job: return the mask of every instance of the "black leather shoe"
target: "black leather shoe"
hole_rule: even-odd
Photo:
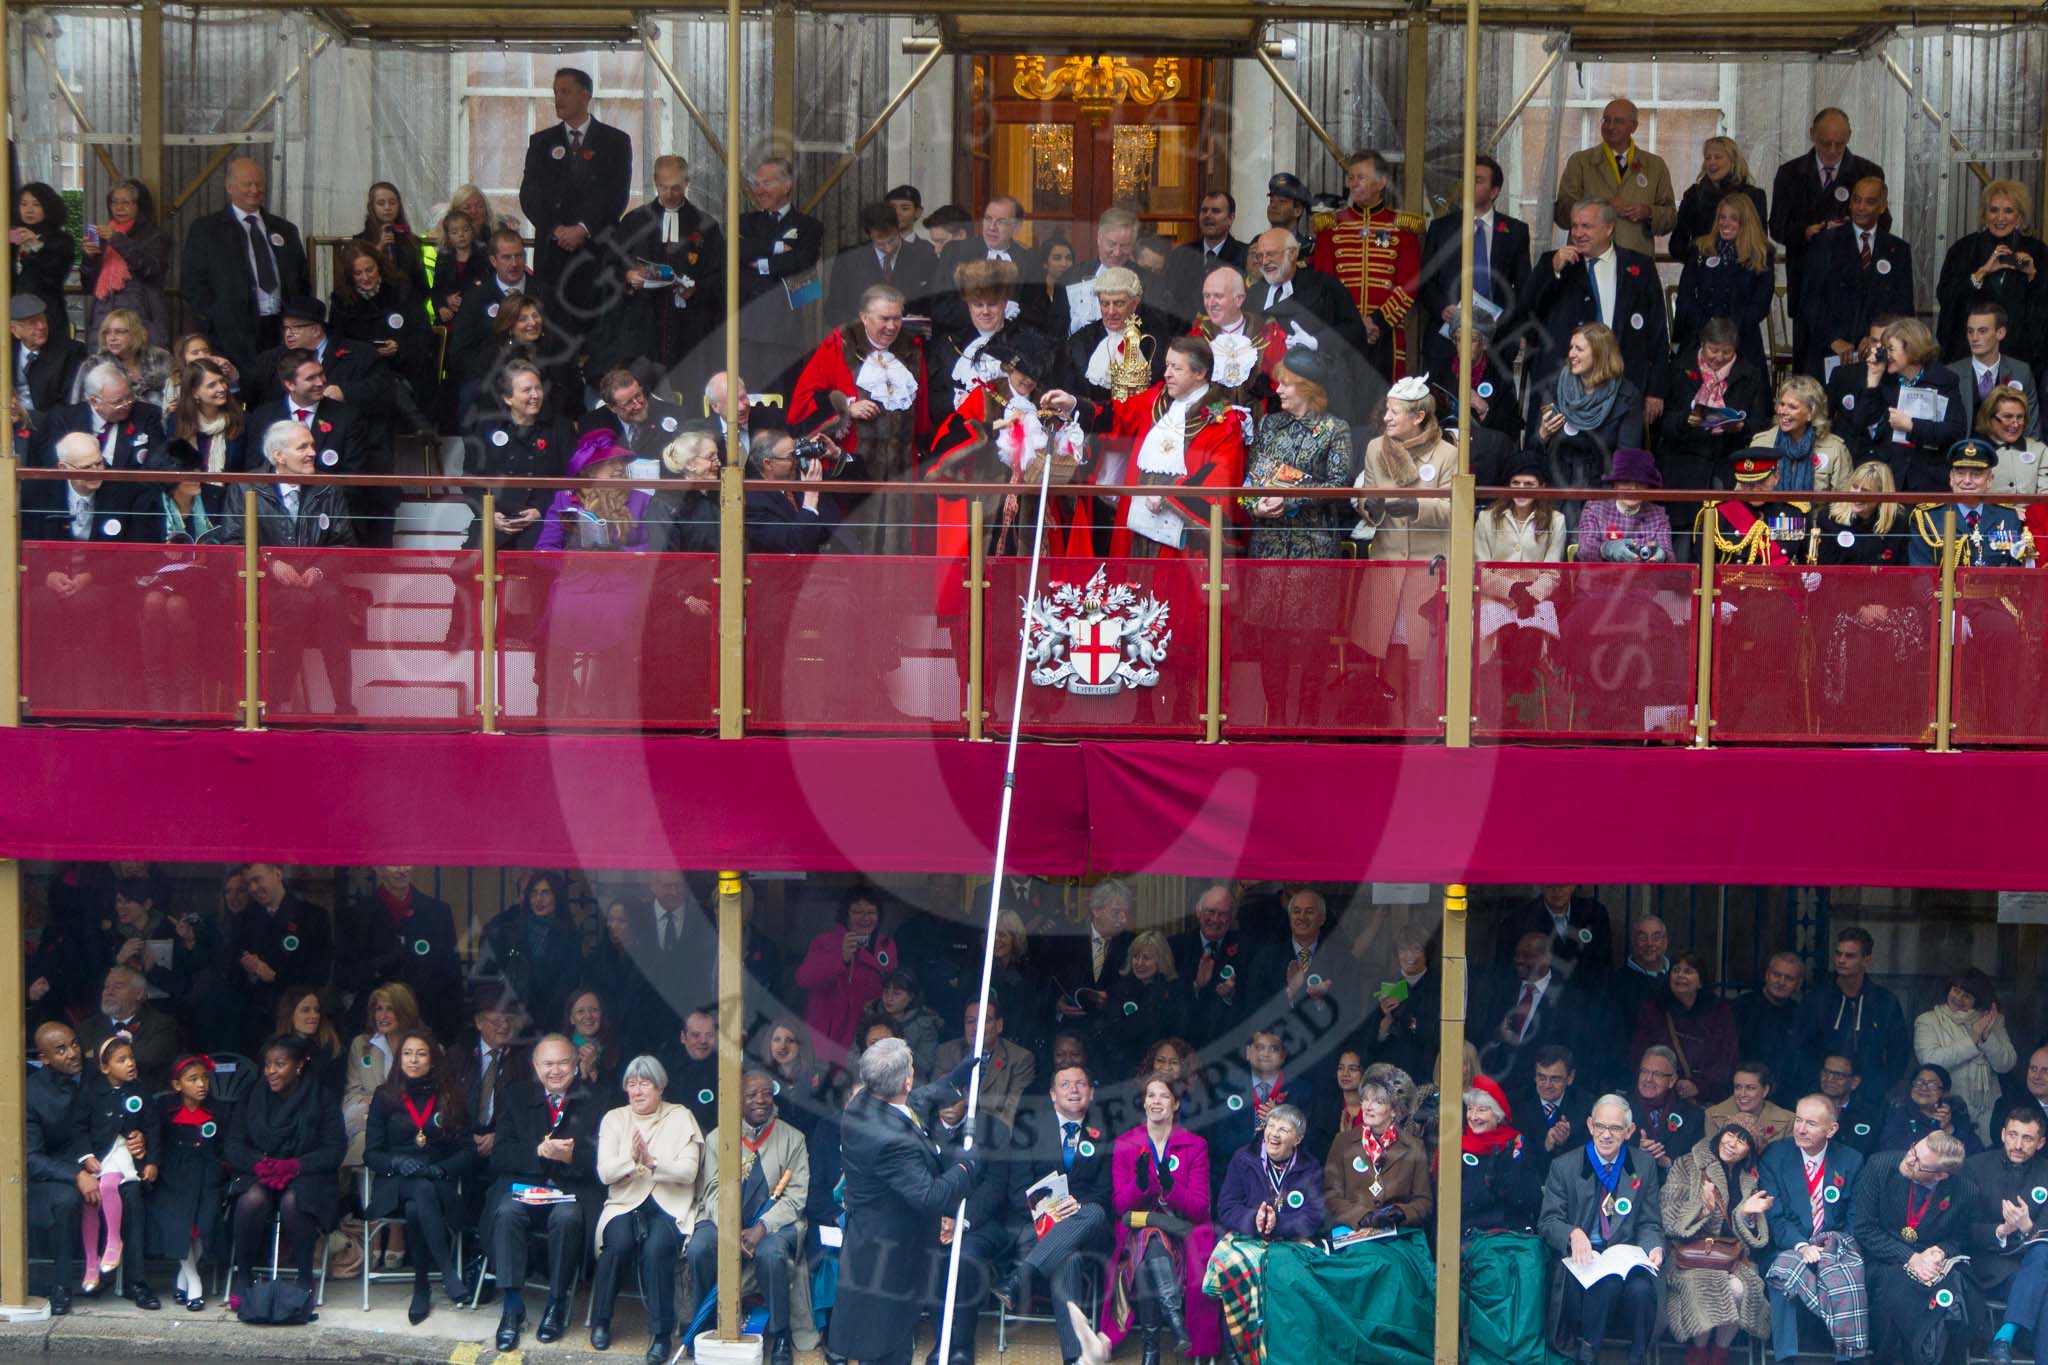
[[[62,1284],[52,1284],[46,1295],[50,1313],[52,1317],[68,1315],[71,1311],[72,1297],[70,1290]]]
[[[608,1323],[600,1322],[592,1324],[589,1330],[589,1344],[591,1349],[595,1351],[603,1351],[608,1350],[611,1340],[611,1330]]]
[[[158,1297],[147,1284],[138,1282],[128,1288],[125,1295],[137,1308],[146,1311],[157,1311],[161,1309],[161,1303]]]
[[[495,1349],[503,1353],[518,1349],[521,1328],[524,1322],[523,1315],[513,1315],[508,1313],[501,1316],[495,1337]]]
[[[996,1283],[992,1294],[1002,1305],[1006,1312],[1014,1314],[1024,1307],[1028,1298],[1027,1271],[1022,1265]]]
[[[663,1334],[652,1338],[647,1348],[644,1358],[645,1365],[665,1365],[671,1351],[670,1336]]]
[[[545,1344],[559,1340],[563,1336],[565,1328],[566,1306],[561,1301],[551,1298],[545,1303],[536,1333],[536,1341]]]
[[[408,1310],[409,1323],[416,1326],[423,1321],[431,1314],[433,1306],[432,1287],[424,1283],[417,1283],[414,1288]]]
[[[791,1332],[785,1331],[775,1334],[771,1348],[770,1365],[793,1365],[794,1355],[793,1340]]]

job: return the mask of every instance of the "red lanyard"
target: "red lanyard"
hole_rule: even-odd
[[[776,1121],[772,1118],[754,1139],[749,1141],[742,1130],[740,1141],[748,1151],[758,1154],[760,1148],[772,1131]]]
[[[419,1131],[424,1136],[435,1109],[436,1099],[430,1098],[427,1102],[424,1110],[416,1109],[409,1096],[401,1096],[405,1109]]]
[[[1906,1229],[1915,1231],[1933,1201],[1934,1191],[1930,1187],[1916,1211],[1913,1201],[1915,1185],[1909,1184],[1906,1199]]]

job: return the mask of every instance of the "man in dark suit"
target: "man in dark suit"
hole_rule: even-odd
[[[665,400],[650,397],[643,382],[629,368],[621,367],[607,371],[598,381],[597,390],[603,405],[585,414],[579,423],[579,436],[601,428],[611,431],[638,459],[655,462],[648,477],[669,473],[658,464],[663,450],[679,434],[693,429],[692,420],[684,409]]]
[[[1226,190],[1213,190],[1203,195],[1197,208],[1198,239],[1175,247],[1168,257],[1165,272],[1165,297],[1159,302],[1173,313],[1183,327],[1202,311],[1202,288],[1209,274],[1220,266],[1231,266],[1243,274],[1247,268],[1248,244],[1232,236],[1236,211],[1235,198]]]
[[[313,434],[318,472],[336,474],[371,473],[365,446],[365,427],[355,406],[329,395],[334,388],[321,362],[310,349],[294,348],[279,353],[268,375],[277,388],[277,396],[254,407],[248,414],[248,428],[256,439],[245,443],[245,463],[252,472],[270,468],[262,449],[263,435],[277,422],[294,422]]]
[[[1033,1106],[1020,1113],[1009,1154],[1011,1205],[1022,1213],[1015,1237],[1018,1264],[994,1292],[1008,1312],[1024,1310],[1035,1277],[1047,1278],[1063,1359],[1075,1360],[1081,1352],[1067,1306],[1080,1300],[1087,1268],[1107,1253],[1111,1234],[1111,1151],[1115,1135],[1090,1122],[1095,1088],[1085,1067],[1071,1066],[1055,1071],[1044,1107]],[[1051,1223],[1041,1234],[1026,1195],[1044,1176],[1064,1171],[1069,1193],[1045,1211]]]
[[[2022,1085],[2018,1091],[2002,1097],[1994,1107],[1990,1130],[1995,1135],[2002,1132],[2005,1119],[2015,1110],[2041,1113],[2048,1123],[2048,1045],[2035,1048],[2026,1060]]]
[[[337,928],[337,988],[352,995],[359,1007],[384,982],[401,982],[412,990],[424,1020],[440,1038],[453,1038],[462,1002],[462,979],[451,906],[415,887],[412,866],[375,866],[376,883],[367,897],[355,900],[342,911]]]
[[[1482,1069],[1508,1089],[1518,1091],[1532,1083],[1535,1050],[1543,1045],[1557,1043],[1570,1044],[1570,1021],[1577,1005],[1576,994],[1552,968],[1551,935],[1547,929],[1523,934],[1514,948],[1512,972],[1496,975],[1477,993],[1466,1034],[1480,1051]]]
[[[265,211],[266,175],[262,164],[250,158],[238,158],[227,164],[225,185],[229,206],[192,224],[184,242],[180,281],[195,329],[207,335],[217,349],[243,373],[249,373],[258,354],[280,343],[281,310],[287,300],[308,293],[307,260],[298,229],[290,221]]]
[[[664,388],[693,394],[717,363],[704,343],[723,319],[725,240],[720,226],[688,200],[689,164],[680,156],[666,155],[654,161],[655,198],[623,216],[608,238],[621,299],[609,354],[612,364],[644,367]]]
[[[1968,403],[1973,410],[1986,399],[1994,388],[2004,387],[2018,390],[2028,400],[2028,434],[2038,437],[2042,429],[2042,417],[2034,372],[2027,362],[2004,352],[2003,348],[2011,322],[2004,308],[1998,303],[1985,300],[1968,307],[1964,327],[1966,354],[1947,358],[1947,367],[1959,377]]]
[[[34,672],[39,694],[63,698],[62,705],[87,710],[118,707],[124,694],[132,700],[132,682],[107,665],[133,637],[133,627],[115,586],[117,566],[85,547],[110,543],[147,543],[161,539],[159,517],[137,512],[140,494],[147,492],[154,504],[156,490],[140,484],[109,484],[97,476],[106,466],[100,449],[89,432],[70,432],[57,440],[55,465],[75,473],[65,480],[34,480],[23,485],[21,522],[23,542],[60,543],[75,547],[67,554],[39,553],[30,573],[23,578],[25,639],[31,658],[41,660]],[[86,960],[72,958],[81,976],[88,970]]]
[[[1914,317],[1912,254],[1910,244],[1890,232],[1886,224],[1887,189],[1881,180],[1866,176],[1851,187],[1847,222],[1824,229],[1810,243],[1802,268],[1801,319],[1808,340],[1799,358],[1802,372],[1821,378],[1831,357],[1848,366],[1873,317],[1881,314]]]
[[[1864,1161],[1861,1153],[1835,1140],[1840,1118],[1834,1103],[1819,1094],[1798,1100],[1788,1140],[1767,1144],[1758,1160],[1759,1186],[1773,1201],[1767,1215],[1773,1258],[1766,1263],[1774,1358],[1786,1362],[1800,1354],[1798,1308],[1817,1308],[1850,1288],[1861,1291],[1860,1261],[1843,1244],[1850,1234],[1849,1197]],[[1837,1334],[1836,1358],[1856,1358],[1867,1343],[1850,1334]],[[1781,1279],[1790,1276],[1791,1293]]]
[[[1583,989],[1594,984],[1614,966],[1611,916],[1607,908],[1596,899],[1578,896],[1576,884],[1556,884],[1540,886],[1537,895],[1508,909],[1501,918],[1494,954],[1495,967],[1511,967],[1518,942],[1527,933],[1543,933],[1550,937],[1553,969]]]
[[[1776,171],[1769,201],[1769,233],[1785,250],[1787,312],[1794,321],[1794,354],[1802,363],[1810,348],[1809,321],[1805,313],[1803,288],[1808,254],[1819,232],[1847,221],[1850,194],[1857,182],[1866,178],[1884,179],[1880,166],[1848,150],[1851,133],[1850,121],[1840,109],[1829,107],[1818,112],[1809,128],[1812,151],[1784,162]],[[1887,213],[1882,226],[1891,227]]]
[[[531,1049],[515,1045],[513,1039],[529,1022],[519,1001],[503,983],[492,982],[474,988],[464,1006],[471,1024],[465,1037],[449,1048],[449,1066],[463,1092],[471,1128],[480,1159],[488,1161],[493,1153],[499,1111],[509,1093],[531,1075]]]
[[[11,299],[9,331],[13,341],[14,391],[25,409],[32,413],[49,413],[64,405],[88,350],[76,338],[52,339],[47,306],[35,295],[17,294]]]
[[[565,1036],[550,1033],[535,1046],[531,1063],[534,1079],[515,1085],[503,1098],[489,1159],[493,1180],[487,1204],[487,1225],[480,1230],[490,1248],[491,1265],[503,1299],[494,1345],[500,1353],[516,1349],[525,1317],[524,1291],[529,1234],[540,1231],[546,1238],[548,1291],[535,1338],[545,1344],[559,1339],[565,1329],[571,1277],[581,1262],[605,1192],[596,1175],[597,1128],[611,1098],[597,1095],[576,1077],[574,1048]],[[573,1196],[569,1201],[536,1207],[522,1202],[511,1192],[513,1184],[543,1185]]]
[[[1237,926],[1237,897],[1232,885],[1219,881],[1204,887],[1195,905],[1196,926],[1169,940],[1178,973],[1193,996],[1189,1017],[1190,1040],[1199,1049],[1223,1038],[1241,1018],[1248,993],[1246,978],[1252,959],[1251,948]]]
[[[717,1125],[718,1093],[717,1021],[714,1010],[695,1007],[686,1013],[679,1034],[653,1050],[669,1077],[663,1098],[689,1108],[704,1132],[710,1132]]]
[[[842,1121],[841,1138],[846,1226],[838,1294],[826,1342],[831,1353],[872,1365],[909,1365],[941,1218],[951,1216],[978,1179],[983,1163],[979,1153],[943,1150],[930,1133],[931,1115],[955,1093],[943,1083],[915,1091],[909,1045],[891,1037],[866,1050],[859,1061],[863,1090],[849,1103]]]
[[[1573,1050],[1559,1043],[1540,1045],[1533,1053],[1530,1085],[1511,1091],[1511,1122],[1523,1136],[1524,1145],[1532,1164],[1530,1169],[1540,1180],[1558,1154],[1582,1147],[1588,1137],[1586,1121],[1595,1095],[1577,1084]]]
[[[1348,381],[1330,391],[1334,411],[1353,422],[1369,420],[1380,408],[1388,381],[1365,360],[1368,349],[1363,321],[1354,300],[1335,278],[1306,266],[1292,230],[1271,227],[1253,239],[1248,252],[1248,267],[1256,276],[1249,289],[1247,307],[1278,322],[1289,331],[1290,345],[1309,345],[1311,349],[1334,352],[1337,366]]]
[[[866,288],[878,284],[892,285],[906,295],[906,312],[928,315],[937,259],[930,244],[902,234],[893,208],[884,200],[861,206],[858,225],[866,240],[835,253],[829,266],[824,321],[830,327],[853,323]]]
[[[626,210],[632,178],[632,142],[629,134],[591,117],[592,80],[586,71],[566,67],[556,71],[552,81],[554,107],[559,122],[532,135],[527,146],[519,196],[520,206],[536,238],[534,272],[547,294],[551,330],[580,338],[601,326],[608,256],[600,244]]]
[[[1086,934],[1070,933],[1057,935],[1044,949],[1043,970],[1055,993],[1054,1028],[1078,1030],[1093,1040],[1093,1027],[1107,1005],[1107,990],[1112,980],[1121,970],[1133,936],[1130,929],[1134,900],[1128,884],[1112,879],[1092,887],[1089,897],[1089,922]]]
[[[1790,1052],[1790,1035],[1798,1014],[1798,995],[1804,981],[1804,963],[1796,953],[1787,951],[1774,954],[1765,965],[1763,986],[1734,1000],[1730,1006],[1737,1026],[1738,1056],[1768,1065],[1778,1080],[1770,1095],[1771,1102],[1790,1108],[1800,1098],[1792,1077],[1805,1069]]]
[[[1653,423],[1662,416],[1669,356],[1664,299],[1654,260],[1614,244],[1614,206],[1604,201],[1583,201],[1572,209],[1569,244],[1538,259],[1499,335],[1508,341],[1524,336],[1536,346],[1528,390],[1539,395],[1551,392],[1574,331],[1587,322],[1603,322],[1614,332],[1627,377],[1645,397],[1645,423]]]
[[[468,289],[450,326],[446,349],[446,362],[451,382],[467,385],[481,380],[492,353],[494,326],[505,300],[514,293],[524,293],[534,287],[530,280],[522,237],[515,229],[500,228],[492,233],[488,249],[492,275]]]
[[[1530,225],[1495,208],[1505,182],[1500,165],[1492,156],[1478,156],[1472,190],[1476,221],[1474,263],[1475,325],[1488,332],[1489,315],[1479,300],[1491,301],[1503,316],[1511,307],[1531,267]],[[1463,212],[1456,206],[1430,223],[1425,234],[1417,302],[1420,313],[1425,367],[1434,376],[1449,376],[1455,360],[1455,348],[1440,328],[1447,323],[1455,330],[1459,313],[1462,270]]]
[[[1629,1359],[1646,1360],[1659,1315],[1657,1274],[1667,1255],[1661,1217],[1660,1170],[1627,1141],[1634,1130],[1630,1105],[1610,1095],[1596,1102],[1590,1121],[1591,1143],[1561,1154],[1551,1167],[1544,1184],[1537,1232],[1554,1255],[1586,1260],[1610,1246],[1634,1245],[1649,1259],[1649,1267],[1636,1266],[1623,1277],[1606,1277],[1583,1289],[1573,1277],[1562,1276],[1560,1344],[1574,1344],[1578,1361],[1593,1361],[1618,1309],[1630,1339]]]
[[[266,1037],[274,1024],[278,997],[285,989],[298,986],[327,987],[332,973],[332,935],[327,912],[289,891],[282,864],[251,861],[244,870],[251,902],[230,920],[226,956],[244,991],[251,1036]]]
[[[147,983],[140,970],[119,964],[108,970],[102,986],[98,1012],[81,1022],[78,1032],[81,1048],[95,1055],[102,1042],[119,1033],[132,1041],[141,1086],[152,1093],[169,1088],[171,1066],[179,1048],[179,1032],[176,1020],[148,1005]]]
[[[309,351],[323,370],[323,399],[343,407],[351,430],[345,443],[319,439],[320,450],[335,448],[339,462],[354,461],[351,467],[334,466],[336,472],[388,475],[394,472],[393,432],[400,419],[414,432],[427,425],[412,403],[410,390],[370,345],[335,338],[327,331],[325,306],[314,298],[287,301],[282,328],[284,347],[259,359],[254,377],[266,383],[266,389],[249,405],[268,414],[286,397],[277,362],[288,349]],[[397,488],[353,488],[344,495],[359,524],[360,538],[364,544],[389,548],[401,497]]]
[[[1049,307],[1045,292],[1042,255],[1014,237],[1023,220],[1021,206],[1013,198],[998,196],[987,202],[977,232],[947,244],[940,254],[934,275],[932,315],[936,334],[961,338],[971,337],[975,330],[956,286],[955,270],[966,261],[1005,260],[1018,267],[1018,279],[1015,289],[1019,306],[1019,325],[1045,332]]]
[[[1153,272],[1138,265],[1134,258],[1139,226],[1137,215],[1128,209],[1112,208],[1100,217],[1094,231],[1096,256],[1080,261],[1063,277],[1060,287],[1051,298],[1047,325],[1050,336],[1059,337],[1070,336],[1096,317],[1095,295],[1086,286],[1105,270],[1120,267],[1132,270],[1138,277],[1146,297],[1160,303],[1166,302],[1163,284]]]
[[[70,1026],[54,1021],[43,1024],[34,1037],[41,1066],[29,1074],[24,1095],[24,1138],[29,1226],[47,1231],[53,1262],[50,1281],[45,1291],[53,1317],[69,1313],[71,1305],[71,1290],[78,1277],[80,1215],[84,1198],[98,1199],[96,1156],[87,1150],[87,1113],[80,1094],[84,1054]],[[124,1202],[144,1203],[139,1197]]]
[[[741,216],[737,228],[742,312],[742,366],[762,391],[790,396],[798,370],[813,347],[808,306],[822,296],[817,277],[822,253],[823,224],[793,207],[794,169],[786,158],[770,157],[758,163],[749,181],[756,209]]]
[[[71,433],[85,433],[93,440],[107,469],[170,469],[160,409],[135,399],[130,378],[119,366],[104,362],[84,372],[84,401],[53,410],[40,430],[41,446],[33,463],[54,468],[58,445]]]
[[[979,1170],[966,1196],[966,1219],[958,1287],[955,1300],[951,1351],[943,1365],[973,1365],[976,1321],[998,1275],[998,1267],[1015,1244],[1017,1212],[1011,1196],[1009,1167],[1001,1158],[1013,1143],[1010,1127],[985,1105],[987,1076],[983,1076],[984,1107],[977,1113],[973,1129],[975,1150],[994,1156]],[[967,1131],[964,1096],[938,1110],[931,1130],[947,1161],[958,1163]],[[936,1329],[942,1309],[949,1253],[943,1244],[933,1253],[933,1276],[929,1302]],[[940,1358],[935,1354],[927,1358],[927,1365],[934,1365]]]

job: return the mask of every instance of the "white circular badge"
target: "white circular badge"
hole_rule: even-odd
[[[1636,177],[1636,182],[1639,187],[1647,187],[1649,183],[1646,173],[1639,172]]]
[[[1310,974],[1306,980],[1306,985],[1313,987],[1323,985],[1324,978],[1317,974]]]
[[[1477,1155],[1470,1153],[1465,1153],[1463,1157],[1464,1164],[1470,1167],[1476,1167],[1480,1164]]]
[[[1706,268],[1712,269],[1720,266],[1722,262],[1718,255],[1706,257],[1705,264]]]
[[[402,329],[404,324],[404,315],[398,312],[393,312],[386,317],[387,326],[395,330]]]
[[[428,956],[431,950],[427,939],[414,940],[413,949],[415,955],[423,957]]]
[[[1871,1126],[1867,1123],[1859,1123],[1854,1126],[1853,1132],[1857,1136],[1868,1136],[1871,1132]]]
[[[117,537],[122,532],[122,522],[117,518],[109,518],[103,524],[102,529],[104,534],[110,537]]]
[[[1583,945],[1590,944],[1594,938],[1593,931],[1589,928],[1581,928],[1577,933],[1578,941]]]
[[[1625,1196],[1615,1201],[1614,1209],[1617,1215],[1626,1216],[1632,1211],[1632,1201]]]
[[[1495,388],[1490,381],[1482,381],[1475,390],[1476,396],[1482,399],[1491,399]]]
[[[1367,1170],[1367,1164],[1362,1156],[1355,1156],[1352,1165],[1355,1172],[1362,1174]]]
[[[1644,316],[1639,312],[1632,314],[1630,318],[1630,325],[1632,329],[1641,330],[1645,325]]]
[[[561,145],[556,145],[551,150],[550,154],[551,158],[558,161],[564,159],[566,155],[566,148]]]
[[[329,515],[323,512],[317,517],[317,525],[320,530],[324,531],[329,529],[330,523]]]
[[[1954,1293],[1948,1289],[1941,1289],[1935,1296],[1935,1304],[1942,1309],[1946,1309],[1954,1305]]]
[[[677,422],[675,417],[671,416],[667,416],[662,419],[661,424],[662,429],[666,432],[673,433],[677,428]]]
[[[1135,1001],[1128,1001],[1123,1005],[1122,1013],[1127,1017],[1137,1015],[1139,1007]]]
[[[211,1139],[217,1135],[218,1127],[216,1123],[210,1120],[201,1125],[199,1131],[202,1138]]]
[[[1856,404],[1856,398],[1854,394],[1843,396],[1842,403],[1845,411],[1853,410]]]
[[[698,1102],[701,1104],[709,1104],[713,1102],[715,1098],[714,1093],[710,1088],[703,1088],[698,1093]]]
[[[285,243],[285,237],[280,233],[274,232],[270,234],[270,241],[274,247],[282,247]]]
[[[508,444],[508,434],[502,430],[497,430],[492,433],[490,441],[493,446],[502,448]]]
[[[296,952],[300,945],[300,941],[296,935],[286,935],[282,941],[282,946],[286,952]]]
[[[1181,1165],[1181,1161],[1178,1155],[1171,1155],[1168,1159],[1167,1168],[1170,1173],[1178,1172]]]
[[[330,448],[321,452],[320,461],[322,465],[331,468],[338,464],[338,454],[334,449]]]
[[[1856,537],[1853,531],[1845,529],[1838,533],[1836,538],[1838,545],[1845,549],[1853,547],[1856,541]]]
[[[1432,464],[1424,464],[1418,468],[1418,477],[1423,483],[1433,482],[1437,475],[1437,468]]]
[[[1845,186],[1837,185],[1834,190],[1834,197],[1839,202],[1847,202],[1850,196],[1849,189]]]
[[[493,303],[486,308],[486,313],[488,317],[494,319],[499,316],[500,308],[500,304]]]
[[[1887,259],[1881,259],[1876,262],[1875,270],[1879,275],[1888,275],[1891,271],[1891,262]]]
[[[1289,1193],[1286,1201],[1290,1209],[1298,1210],[1302,1208],[1305,1202],[1305,1197],[1302,1191],[1296,1190]]]
[[[124,1101],[124,1108],[131,1114],[140,1112],[143,1106],[143,1099],[138,1095],[131,1095]]]
[[[2037,1203],[2048,1203],[2048,1187],[2038,1186],[2031,1191],[2031,1199]]]

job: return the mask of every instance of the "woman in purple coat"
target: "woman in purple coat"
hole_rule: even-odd
[[[1220,1320],[1215,1305],[1201,1296],[1202,1280],[1216,1242],[1210,1221],[1209,1161],[1206,1141],[1178,1125],[1181,1101],[1176,1082],[1154,1074],[1143,1086],[1144,1124],[1117,1137],[1112,1154],[1113,1210],[1117,1219],[1111,1277],[1102,1314],[1105,1331],[1114,1346],[1128,1333],[1134,1311],[1143,1333],[1142,1365],[1159,1365],[1161,1328],[1172,1330],[1183,1358],[1213,1357],[1221,1353]]]
[[[1322,1164],[1313,1154],[1300,1150],[1307,1124],[1301,1109],[1282,1103],[1265,1112],[1259,1138],[1232,1155],[1216,1203],[1216,1227],[1223,1237],[1210,1259],[1203,1283],[1204,1294],[1221,1302],[1225,1328],[1240,1360],[1247,1365],[1264,1365],[1268,1358],[1263,1339],[1262,1275],[1266,1247],[1271,1241],[1312,1241],[1320,1235],[1324,1220]]]

